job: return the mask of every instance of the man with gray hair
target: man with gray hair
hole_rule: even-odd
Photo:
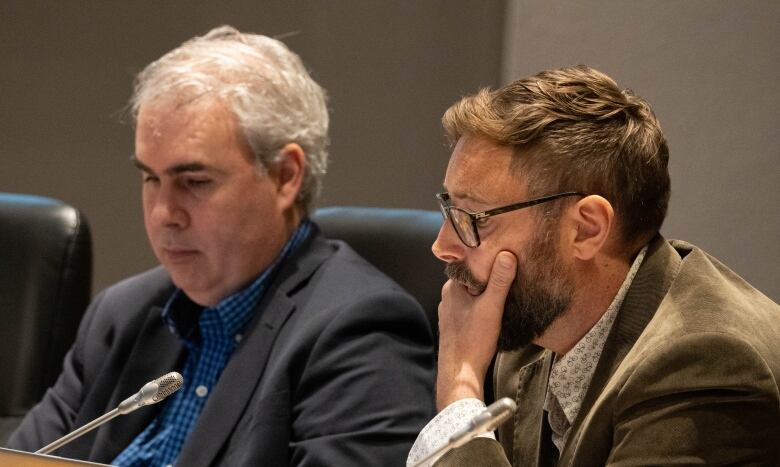
[[[10,438],[9,447],[33,451],[112,409],[146,381],[174,369],[183,373],[184,387],[165,402],[121,417],[61,448],[56,455],[126,466],[289,465],[400,465],[420,428],[432,413],[433,365],[431,332],[422,309],[409,295],[341,242],[325,240],[308,217],[327,166],[328,116],[323,90],[312,80],[298,57],[277,40],[222,27],[189,41],[155,61],[139,74],[131,103],[136,129],[134,162],[141,172],[144,222],[152,248],[162,266],[111,286],[97,296],[85,314],[75,344],[65,358],[63,374]]]

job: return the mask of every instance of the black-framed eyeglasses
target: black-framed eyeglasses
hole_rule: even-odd
[[[442,215],[445,220],[449,219],[460,240],[467,246],[471,248],[477,248],[481,243],[478,230],[477,222],[482,219],[552,201],[560,198],[572,196],[587,196],[579,192],[565,192],[541,197],[480,212],[472,212],[465,209],[450,205],[450,198],[449,193],[445,192],[436,194]]]

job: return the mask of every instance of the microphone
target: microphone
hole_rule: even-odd
[[[414,465],[414,467],[421,467],[429,465],[446,453],[451,450],[462,446],[472,439],[485,432],[492,431],[503,423],[513,415],[517,408],[516,402],[509,398],[505,397],[498,400],[489,406],[482,412],[473,417],[466,426],[454,433],[449,439],[448,443],[433,452]]]
[[[159,402],[178,390],[183,385],[183,377],[177,372],[170,372],[154,380],[147,383],[134,395],[129,397],[119,404],[116,409],[120,415],[124,415],[144,406],[154,404]]]
[[[34,453],[39,454],[47,454],[109,421],[119,415],[124,415],[132,412],[144,406],[158,403],[182,387],[183,377],[177,372],[170,372],[145,384],[137,393],[121,402],[116,408],[58,439]]]

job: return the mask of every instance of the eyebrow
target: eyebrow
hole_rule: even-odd
[[[166,175],[174,175],[189,172],[200,172],[208,170],[210,168],[204,164],[197,162],[187,163],[177,164],[164,170]],[[132,163],[140,170],[152,174],[156,173],[152,169],[141,162],[133,155],[131,158]]]
[[[472,192],[458,191],[448,191],[446,186],[442,185],[444,191],[448,193],[451,199],[454,198],[476,202],[482,204],[488,204],[488,201]]]

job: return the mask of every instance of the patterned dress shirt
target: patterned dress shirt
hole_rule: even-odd
[[[162,318],[172,333],[182,340],[187,350],[187,356],[182,374],[184,381],[182,388],[171,398],[162,411],[132,443],[113,460],[112,464],[123,467],[169,466],[173,465],[187,437],[193,428],[206,403],[209,394],[216,384],[231,355],[242,339],[241,331],[253,316],[256,306],[279,266],[309,235],[312,224],[304,219],[273,263],[246,288],[224,299],[213,308],[204,308],[194,303],[179,289],[175,291],[164,307]]]
[[[610,331],[627,292],[644,258],[646,251],[646,246],[639,253],[633,263],[622,285],[605,313],[586,335],[568,352],[562,356],[556,355],[550,374],[544,410],[548,412],[548,421],[552,430],[552,440],[558,451],[562,451],[570,429],[579,412],[581,405],[591,381]]]
[[[645,256],[648,247],[644,247],[636,257],[619,290],[604,315],[591,329],[571,350],[561,357],[556,356],[550,375],[544,409],[548,414],[548,419],[553,432],[552,441],[560,452],[564,446],[569,430],[579,411],[581,404],[589,385],[609,333],[628,290]],[[485,403],[478,399],[470,398],[456,401],[445,408],[423,428],[411,449],[407,461],[407,466],[414,465],[434,451],[447,443],[451,435],[466,426],[471,419],[485,409]],[[479,436],[495,439],[493,431]]]

